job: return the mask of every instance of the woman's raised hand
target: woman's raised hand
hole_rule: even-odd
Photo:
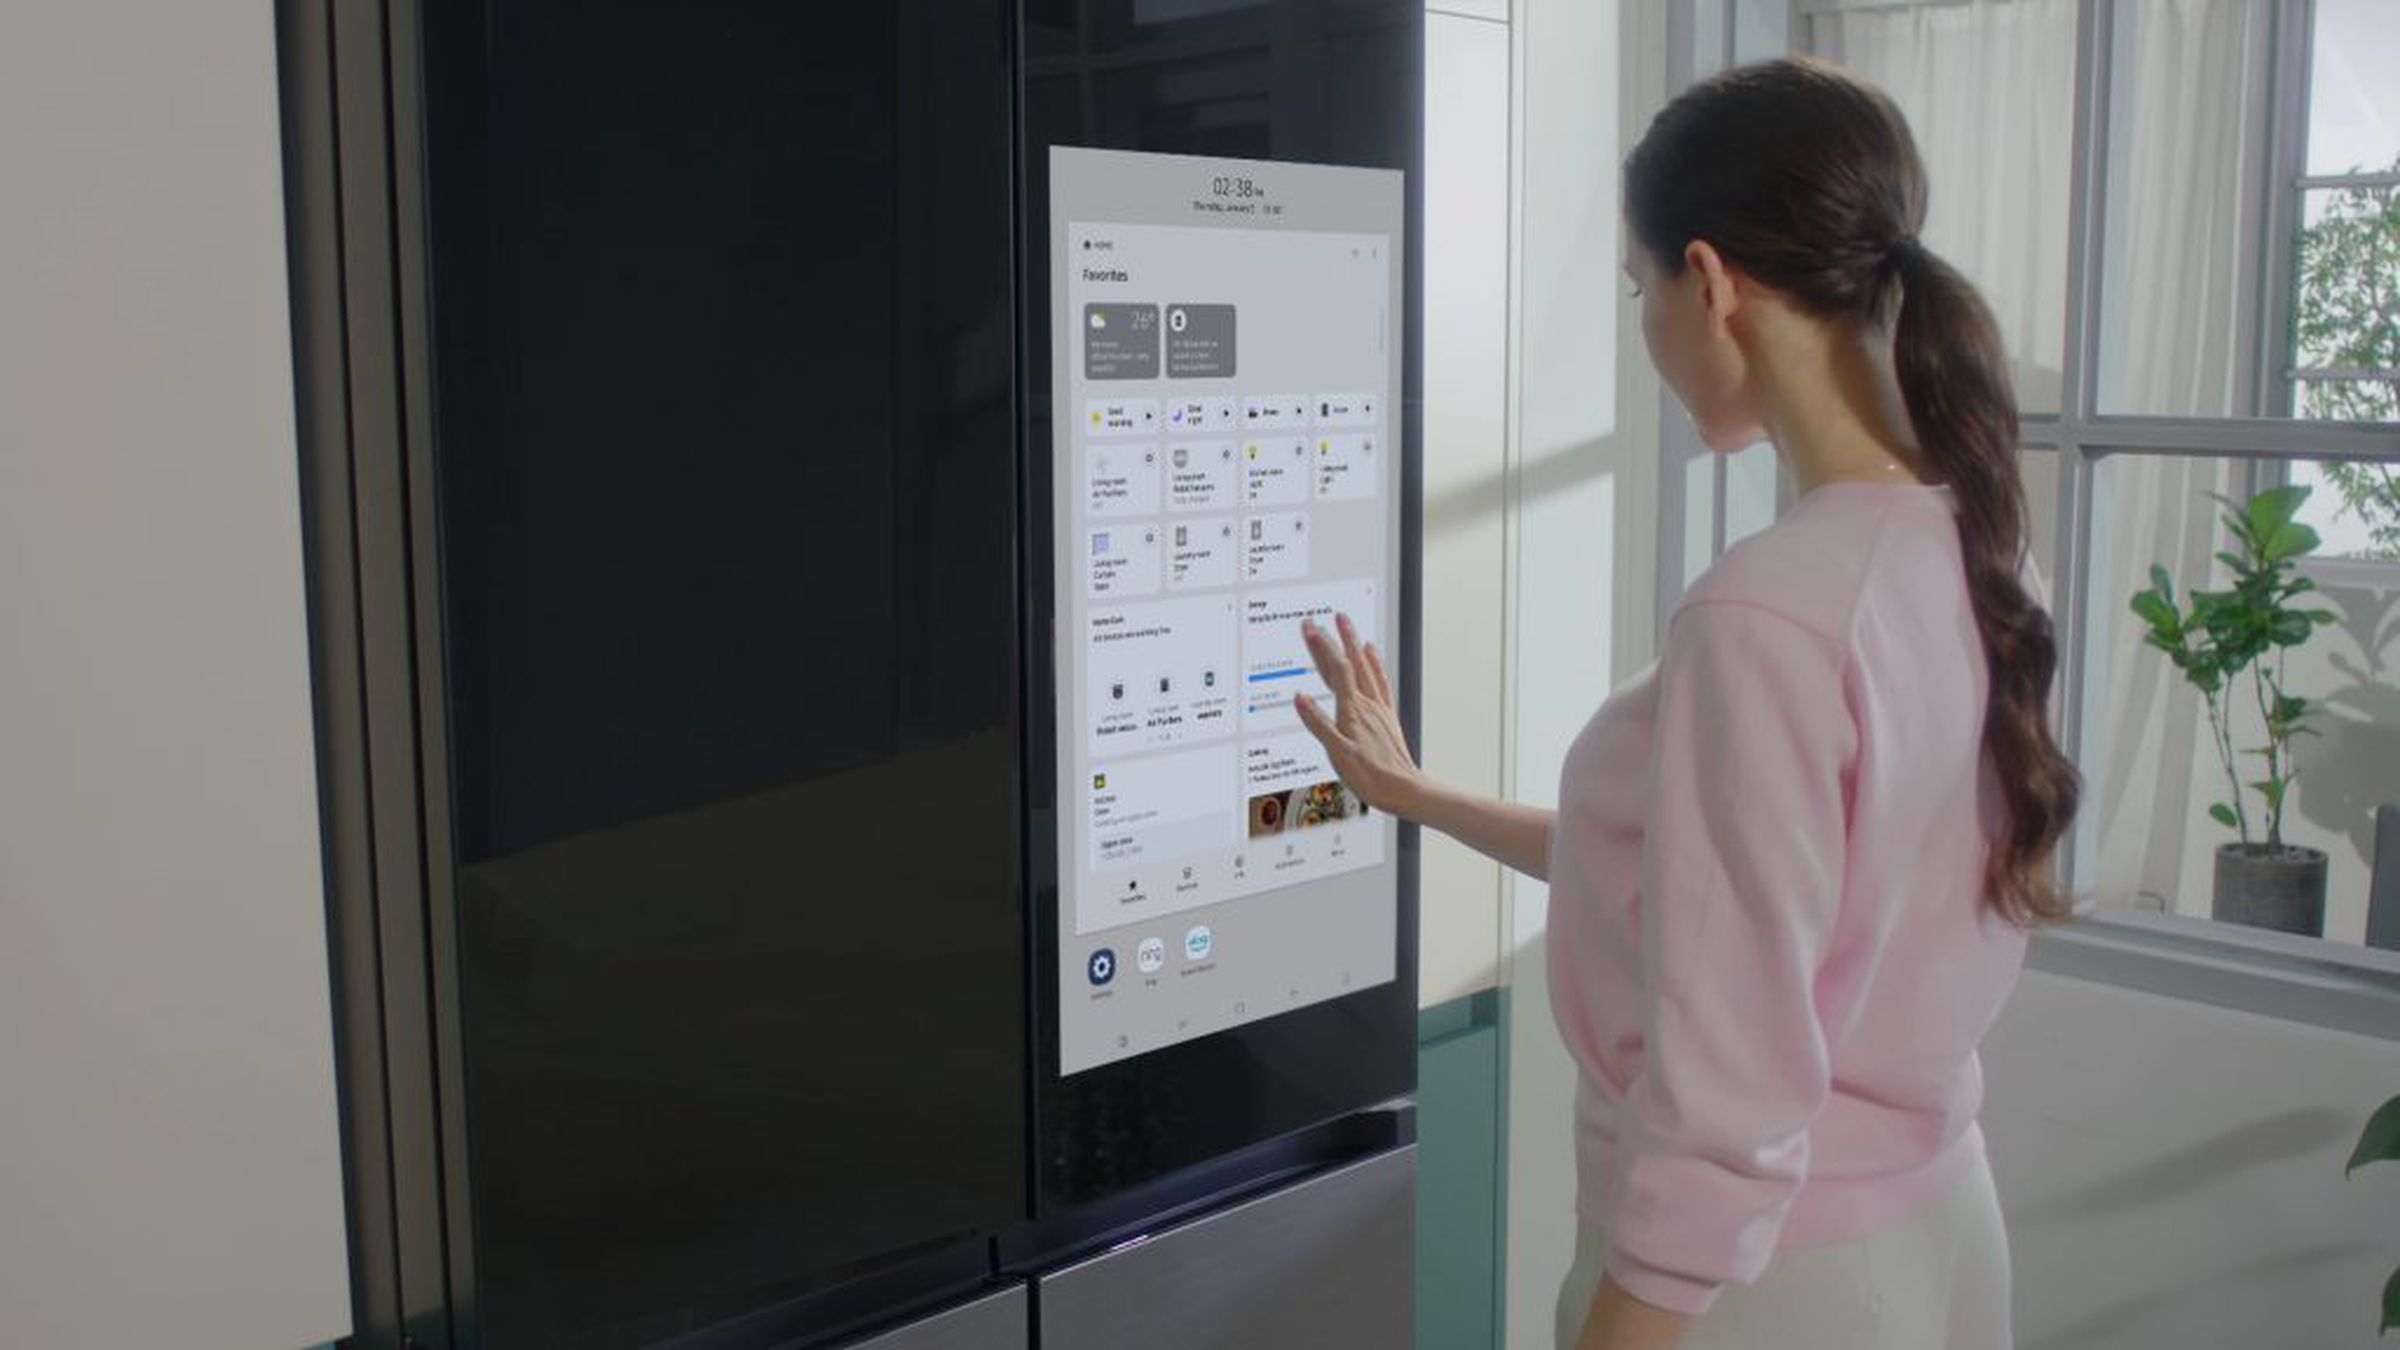
[[[1319,675],[1333,695],[1336,704],[1330,713],[1308,695],[1295,696],[1295,709],[1302,723],[1322,743],[1337,774],[1370,807],[1409,819],[1425,780],[1408,746],[1387,669],[1376,646],[1360,642],[1354,626],[1345,614],[1336,619],[1337,634],[1329,634],[1313,621],[1303,622],[1303,635]]]

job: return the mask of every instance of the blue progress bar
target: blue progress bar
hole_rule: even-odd
[[[1251,675],[1248,680],[1253,683],[1260,683],[1305,675],[1309,672],[1307,667],[1294,667],[1281,670],[1262,672]]]

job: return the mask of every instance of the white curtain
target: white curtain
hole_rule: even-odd
[[[2259,142],[2255,114],[2264,106],[2252,42],[2261,29],[2255,0],[2142,0],[2118,6],[2100,392],[2103,411],[2221,417],[2247,412],[2249,280],[2254,274]],[[1814,49],[1886,87],[1909,117],[1933,181],[1926,240],[1982,287],[1999,320],[2027,412],[2055,411],[2064,344],[2076,16],[2075,0],[1981,0],[1967,5],[1899,6],[1818,16],[1810,34]],[[2102,462],[2094,497],[2082,760],[2088,786],[2077,846],[2080,888],[2102,900],[2206,912],[2208,852],[2218,835],[2203,813],[2222,779],[2196,698],[2141,638],[2124,602],[2146,582],[2151,562],[2164,563],[2183,585],[2206,581],[2218,538],[2214,509],[2202,494],[2237,487],[2239,466],[2196,458],[2120,457]]]
[[[2117,141],[2114,148],[2103,306],[2101,395],[2103,411],[2210,417],[2252,412],[2245,334],[2254,332],[2258,188],[2261,181],[2259,115],[2267,104],[2251,40],[2262,30],[2256,0],[2146,0],[2120,7]],[[2112,527],[2094,542],[2084,745],[2088,798],[2077,873],[2099,898],[2205,915],[2211,887],[2210,855],[2225,833],[2205,817],[2207,805],[2228,795],[2198,699],[2166,661],[2141,646],[2141,628],[2124,606],[2157,561],[2186,589],[2215,581],[2213,555],[2222,546],[2217,507],[2204,494],[2239,492],[2245,471],[2238,461],[2126,456],[2105,462],[2095,485],[2095,519]]]
[[[1896,6],[1819,15],[1811,21],[1812,50],[1861,74],[1887,91],[1909,119],[1931,182],[1924,242],[1975,282],[1995,314],[2012,363],[2020,404],[2027,412],[2057,412],[2066,327],[2068,215],[2074,105],[2076,0],[1987,0],[1967,5]]]

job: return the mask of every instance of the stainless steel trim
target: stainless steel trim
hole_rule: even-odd
[[[357,1350],[399,1350],[401,1295],[391,1163],[391,1123],[381,995],[381,963],[361,661],[345,339],[337,124],[331,16],[326,0],[277,0],[276,17],[291,293],[295,398],[306,547],[313,704],[318,735],[319,788],[350,1250],[353,1336]]]
[[[1025,1286],[1015,1286],[849,1345],[842,1350],[1028,1350],[1031,1345],[1031,1301]]]
[[[418,1346],[441,1350],[452,1345],[441,1193],[443,1166],[436,1114],[438,1095],[425,918],[412,603],[405,512],[406,475],[392,187],[392,155],[385,8],[374,0],[339,0],[331,7],[352,463],[352,521],[356,533],[361,707],[366,736],[365,764],[377,906],[400,1318],[403,1334]]]
[[[475,1299],[473,1230],[452,857],[440,565],[438,479],[435,466],[434,351],[429,309],[432,292],[425,172],[421,5],[415,0],[386,0],[394,243],[391,255],[397,301],[397,371],[400,381],[401,476],[405,491],[407,586],[411,593],[420,802],[420,841],[441,1173],[439,1198],[445,1237],[447,1289],[454,1335],[462,1347],[481,1344],[471,1314]]]

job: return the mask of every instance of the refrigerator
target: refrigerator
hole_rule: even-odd
[[[285,0],[279,6],[296,357],[360,1346],[1363,1346],[1407,1343],[1413,1166],[1415,837],[1343,790],[1296,722],[1291,696],[1319,686],[1296,642],[1300,618],[1347,614],[1379,640],[1414,728],[1421,7],[1398,0],[900,0],[866,5],[763,0]]]

